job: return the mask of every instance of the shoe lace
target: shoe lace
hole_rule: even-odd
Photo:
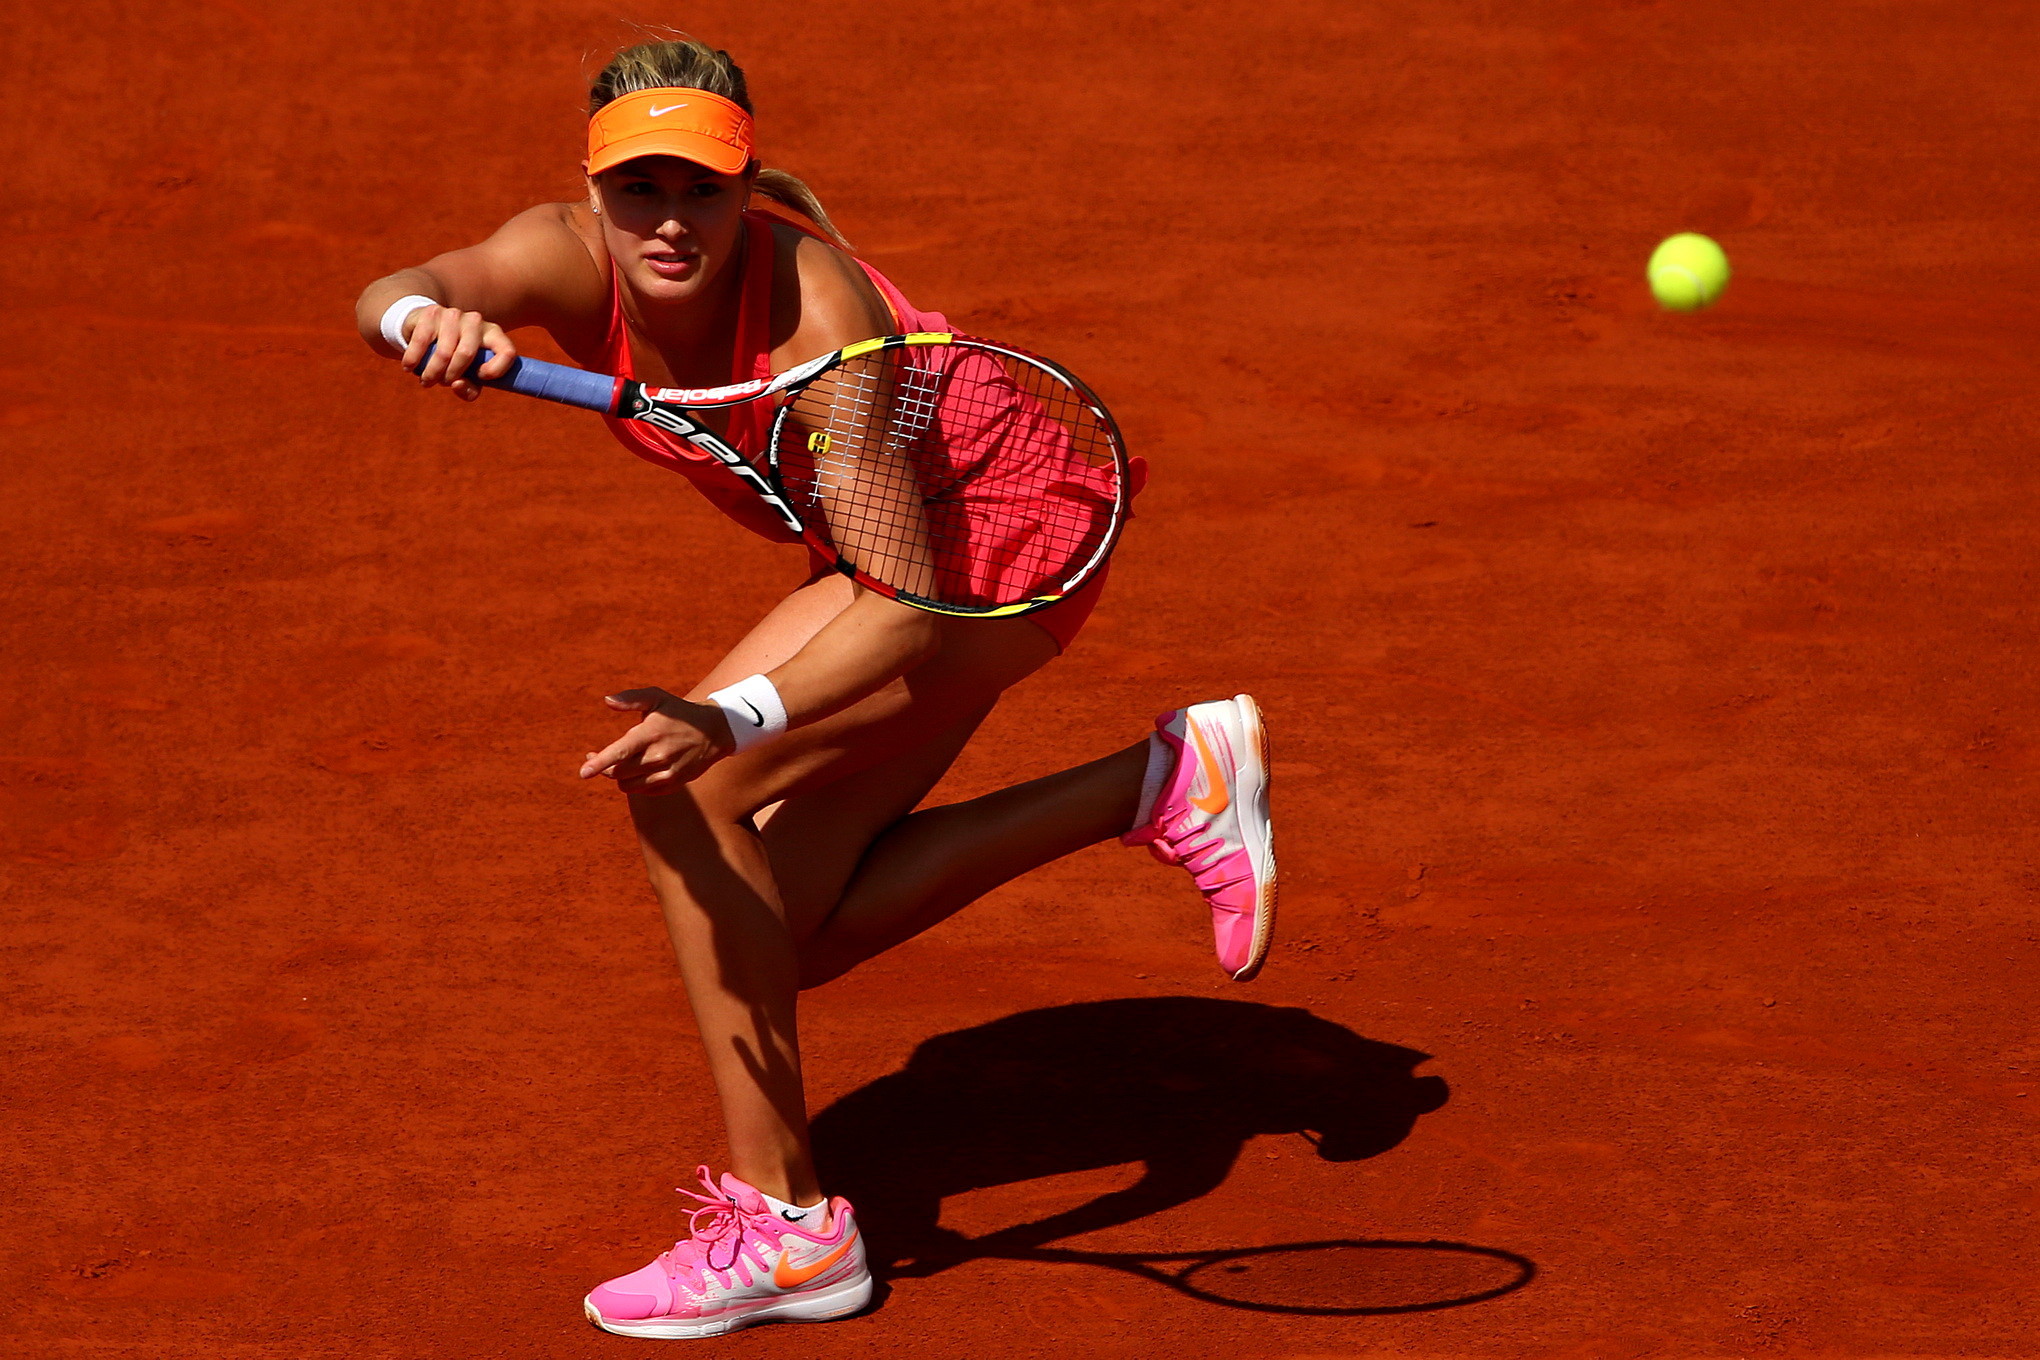
[[[1182,866],[1194,874],[1202,873],[1222,859],[1227,849],[1226,843],[1222,837],[1208,833],[1200,834],[1204,828],[1189,828],[1172,835],[1167,832],[1157,838],[1149,848],[1166,847],[1166,854],[1157,852],[1156,857],[1166,863]]]
[[[747,1243],[746,1233],[766,1227],[767,1216],[750,1214],[717,1185],[707,1165],[696,1168],[706,1195],[676,1186],[677,1192],[699,1201],[699,1207],[689,1213],[689,1237],[680,1241],[658,1258],[670,1280],[697,1297],[704,1296],[711,1276],[723,1287],[729,1286],[746,1246],[752,1245],[754,1262],[762,1272],[764,1265],[753,1243]],[[727,1258],[717,1260],[727,1245]],[[774,1236],[767,1229],[763,1235]]]

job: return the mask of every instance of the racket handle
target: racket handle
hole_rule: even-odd
[[[504,377],[480,380],[475,371],[493,355],[493,351],[483,350],[467,375],[487,386],[606,414],[614,412],[622,381],[613,376],[519,356]],[[428,358],[434,347],[427,347]]]

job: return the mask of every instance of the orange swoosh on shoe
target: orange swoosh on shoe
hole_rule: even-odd
[[[1185,723],[1190,731],[1209,790],[1204,796],[1190,795],[1190,802],[1207,815],[1215,816],[1225,811],[1230,802],[1229,792],[1221,768],[1207,747],[1196,722],[1192,721]]]
[[[843,1258],[857,1240],[855,1230],[839,1246],[822,1258],[805,1267],[793,1267],[790,1262],[790,1253],[782,1254],[774,1270],[773,1279],[775,1285],[782,1289],[794,1289],[812,1279]]]

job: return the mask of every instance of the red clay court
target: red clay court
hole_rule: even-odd
[[[2035,1357],[2040,1037],[2036,1037],[2034,495],[2040,10],[2025,4],[1659,2],[777,7],[716,3],[630,12],[728,46],[751,73],[766,158],[810,179],[863,253],[925,307],[1068,362],[1110,399],[1154,476],[1091,631],[996,714],[938,797],[964,796],[1113,750],[1171,704],[1247,689],[1271,715],[1286,892],[1277,948],[1259,982],[1222,981],[1194,893],[1137,852],[1101,847],[1035,875],[807,1000],[807,1064],[824,1166],[863,1211],[891,1288],[866,1317],[698,1344],[703,1354],[1172,1357]],[[422,395],[355,339],[348,311],[362,283],[577,190],[584,69],[631,34],[600,4],[16,6],[5,46],[8,276],[0,419],[6,737],[0,745],[0,889],[5,918],[4,1352],[31,1357],[573,1357],[645,1352],[582,1321],[580,1295],[683,1230],[676,1185],[721,1156],[712,1094],[618,798],[572,771],[615,727],[594,700],[621,685],[687,683],[802,571],[566,409]],[[1659,313],[1640,278],[1651,245],[1681,228],[1716,235],[1738,270],[1724,303],[1695,317]]]

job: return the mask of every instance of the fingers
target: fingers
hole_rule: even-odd
[[[580,777],[586,779],[601,775],[622,778],[663,767],[690,745],[685,736],[648,722],[640,722],[600,752],[587,756],[580,768]]]
[[[622,792],[666,791],[693,778],[708,763],[701,759],[706,750],[701,743],[649,736],[640,729],[635,729],[622,740],[586,758],[579,772],[582,779],[604,776],[614,779]]]
[[[614,711],[647,713],[646,717],[603,750],[585,756],[578,773],[583,780],[602,775],[614,779],[622,792],[668,792],[696,777],[725,754],[712,737],[686,719],[670,716],[661,705],[680,702],[664,689],[647,688],[606,696],[604,702]]]
[[[420,359],[409,365],[418,377],[421,387],[443,383],[451,358],[450,347],[457,338],[462,313],[448,306],[428,309],[422,308],[416,313],[407,354],[416,347]]]
[[[505,376],[517,357],[517,351],[511,338],[494,323],[485,323],[481,335],[481,347],[492,352],[492,357],[480,368],[480,376],[485,379],[497,379]]]
[[[448,326],[442,326],[442,339],[430,363],[437,364],[443,362],[444,381],[458,392],[464,392],[475,386],[466,376],[479,353],[483,321],[478,313],[461,312],[452,314],[450,343],[446,337]]]
[[[422,388],[442,384],[466,401],[478,400],[482,391],[481,378],[494,379],[504,376],[518,357],[515,345],[499,326],[486,320],[480,313],[434,304],[415,308],[404,320],[405,339],[400,360],[404,367],[416,375]],[[470,376],[483,349],[491,350],[491,358]]]
[[[649,741],[649,736],[641,735],[636,728],[600,752],[587,756],[579,771],[579,777],[584,779],[611,774],[627,760],[634,760]]]
[[[435,305],[417,308],[403,321],[403,328],[409,333],[400,362],[407,371],[415,371],[428,346],[437,339],[436,315],[446,309]]]
[[[647,712],[656,710],[660,705],[676,697],[664,689],[654,687],[629,690],[612,695],[604,696],[603,702],[614,711]]]
[[[479,314],[445,306],[419,307],[407,320],[408,335],[402,361],[407,370],[415,372],[421,386],[445,385],[467,401],[478,399],[482,386],[468,373],[483,349],[494,350],[490,362],[482,367],[480,377],[501,377],[516,359],[516,348],[502,329]]]
[[[697,747],[669,754],[664,763],[655,766],[649,761],[636,767],[619,766],[613,775],[619,791],[628,794],[664,794],[676,791],[699,776],[716,762],[717,757],[711,748]]]

